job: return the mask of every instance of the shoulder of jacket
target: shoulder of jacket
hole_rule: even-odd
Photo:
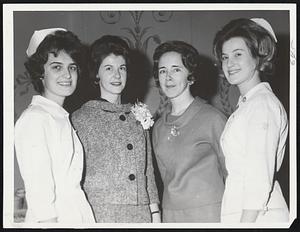
[[[102,111],[100,110],[102,109],[97,110],[97,108],[90,107],[87,103],[88,103],[88,102],[84,104],[78,109],[71,114],[71,118],[74,119],[88,118],[90,116],[97,112],[97,113]]]

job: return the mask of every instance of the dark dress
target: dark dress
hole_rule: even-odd
[[[175,117],[170,115],[170,109],[167,109],[159,120],[155,123],[153,131],[153,146],[164,186],[162,203],[163,213],[163,222],[219,222],[220,218],[221,202],[224,189],[224,179],[226,175],[224,157],[220,147],[219,140],[226,122],[226,117],[220,112],[199,98],[196,98],[182,115]]]

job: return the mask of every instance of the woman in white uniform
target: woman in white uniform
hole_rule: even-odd
[[[33,96],[31,103],[16,122],[15,129],[15,146],[18,163],[25,187],[28,208],[26,214],[25,222],[35,223],[40,222],[57,223],[95,223],[93,213],[80,184],[82,178],[83,164],[83,150],[79,140],[69,121],[69,115],[62,106],[66,97],[72,94],[76,87],[81,65],[83,61],[82,57],[83,47],[79,39],[73,33],[61,28],[52,28],[34,32],[26,52],[28,56],[25,66],[33,83],[35,90],[41,94]]]
[[[272,63],[275,53],[277,40],[273,29],[265,19],[240,19],[232,20],[217,33],[214,42],[214,52],[216,57],[220,62],[225,76],[229,83],[238,87],[241,95],[238,102],[238,107],[228,120],[221,137],[221,144],[225,157],[225,164],[228,171],[222,203],[221,216],[221,222],[287,222],[289,218],[288,208],[275,175],[279,170],[283,160],[288,129],[287,114],[281,103],[274,94],[269,84],[262,81],[268,72],[272,70]]]

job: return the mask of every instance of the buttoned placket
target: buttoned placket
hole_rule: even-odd
[[[136,161],[134,155],[134,144],[130,141],[128,141],[126,145],[126,148],[129,154],[130,159],[132,159],[134,165],[131,165],[131,167],[127,178],[128,178],[129,181],[133,183],[136,181],[136,170],[132,168],[137,166],[136,165],[135,163]],[[129,118],[129,113],[131,112],[126,112],[119,115],[119,121],[120,119],[121,123],[126,123],[127,125]],[[129,129],[128,131],[130,131]]]

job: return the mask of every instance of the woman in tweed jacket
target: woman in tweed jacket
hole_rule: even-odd
[[[152,163],[151,146],[148,132],[144,130],[131,111],[131,104],[121,104],[121,94],[126,84],[127,76],[128,54],[129,49],[127,43],[117,36],[106,35],[95,41],[91,46],[90,53],[91,62],[90,70],[96,78],[99,85],[101,95],[100,99],[88,101],[80,109],[73,113],[72,118],[73,125],[77,131],[85,150],[86,160],[86,174],[84,183],[84,187],[89,201],[92,206],[95,216],[97,222],[108,223],[133,223],[160,222],[160,214],[158,208],[159,202]]]

